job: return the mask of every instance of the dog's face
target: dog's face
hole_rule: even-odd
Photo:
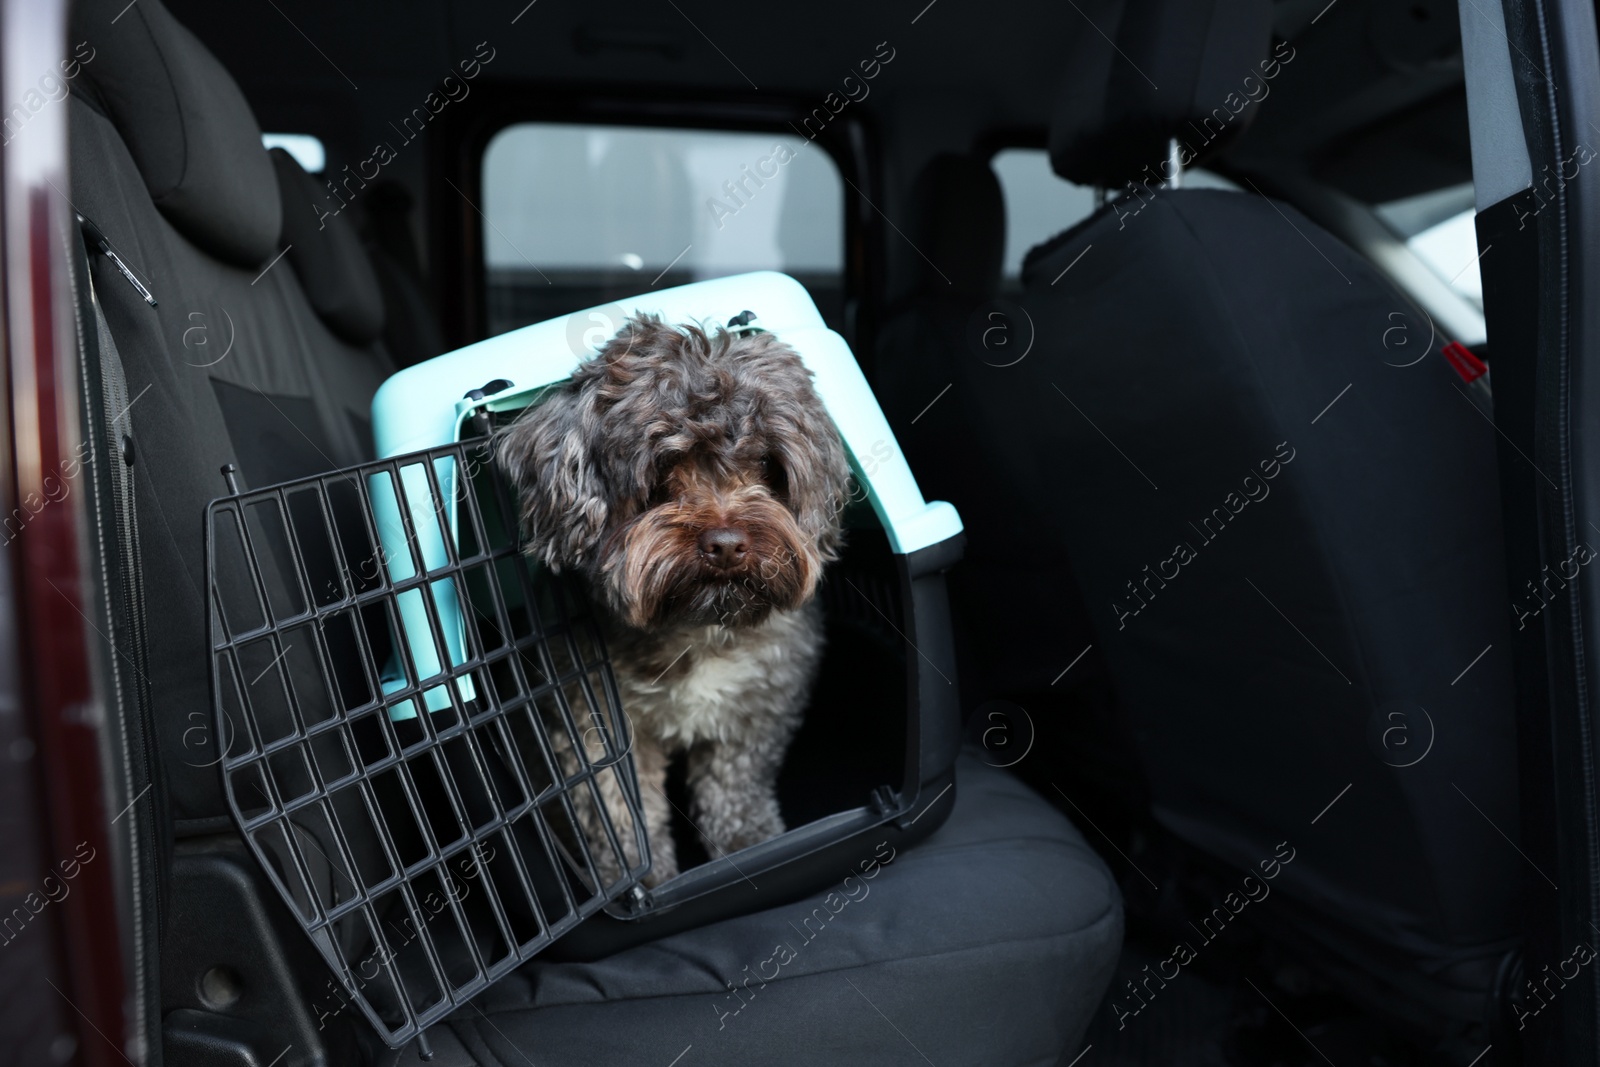
[[[849,467],[841,444],[798,354],[768,334],[739,335],[670,326],[652,317],[637,317],[577,372],[571,380],[512,425],[496,447],[497,460],[519,490],[528,551],[556,569],[575,568],[586,573],[621,619],[639,628],[683,623],[740,626],[757,624],[773,610],[797,608],[814,594],[824,563],[835,558],[841,538],[840,515],[849,493]]]

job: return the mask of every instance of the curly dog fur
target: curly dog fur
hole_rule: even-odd
[[[519,490],[527,552],[555,570],[575,570],[586,578],[599,605],[624,708],[631,719],[654,885],[677,874],[664,781],[671,755],[686,752],[692,821],[712,857],[756,844],[785,830],[775,794],[775,779],[805,706],[823,647],[820,611],[813,598],[824,565],[837,557],[850,474],[842,444],[798,354],[771,335],[668,325],[653,316],[637,316],[563,384],[513,424],[496,445],[497,460]],[[602,797],[626,839],[633,831],[618,797]],[[601,836],[592,805],[578,814],[591,843]],[[583,746],[591,763],[603,751],[597,739]],[[582,742],[561,738],[566,760]]]

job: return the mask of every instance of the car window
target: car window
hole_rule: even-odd
[[[482,175],[483,245],[488,292],[488,330],[492,334],[655,288],[761,269],[784,271],[805,284],[831,327],[841,326],[844,222],[842,182],[833,161],[821,148],[800,138],[763,133],[524,122],[501,130],[486,147]]]
[[[1429,268],[1481,312],[1483,308],[1482,286],[1475,229],[1474,188],[1470,182],[1379,205],[1374,209],[1379,216]]]
[[[1093,212],[1096,203],[1093,187],[1076,185],[1060,178],[1051,169],[1047,151],[1039,148],[1007,148],[999,151],[991,158],[991,166],[1001,186],[1006,212],[1006,238],[1002,277],[1008,285],[1015,285],[1020,275],[1022,261],[1029,249],[1073,225]]]
[[[326,152],[322,141],[313,135],[298,133],[263,133],[261,137],[263,145],[266,149],[282,148],[292,156],[309,174],[320,174],[326,167]]]

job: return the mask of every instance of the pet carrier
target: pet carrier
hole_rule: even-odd
[[[802,286],[784,275],[764,272],[682,286],[512,331],[399,372],[374,397],[373,426],[380,461],[337,473],[231,494],[213,503],[208,517],[214,689],[219,729],[238,739],[221,765],[229,804],[252,850],[331,968],[341,992],[396,1047],[540,950],[584,959],[695,924],[763,908],[815,890],[934,830],[952,806],[959,705],[942,571],[960,558],[962,524],[950,504],[925,502],[845,341],[827,328]],[[778,785],[788,833],[728,856],[703,857],[688,834],[677,843],[683,873],[650,889],[641,884],[650,864],[625,708],[621,708],[603,640],[582,591],[520,553],[514,492],[489,460],[488,437],[567,376],[636,313],[655,313],[668,322],[724,323],[747,314],[800,353],[847,449],[860,492],[846,513],[847,549],[822,580],[829,650]],[[583,805],[599,811],[604,840],[591,841],[578,827]],[[605,751],[592,761],[579,737]]]

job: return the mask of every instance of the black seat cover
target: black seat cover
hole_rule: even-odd
[[[73,40],[89,40],[97,55],[74,83],[69,116],[73,206],[93,220],[160,302],[152,309],[102,256],[92,262],[97,294],[126,366],[138,460],[134,467],[149,623],[151,682],[166,785],[180,833],[228,827],[216,764],[228,742],[215,736],[207,672],[204,507],[227,490],[220,467],[236,464],[249,487],[352,465],[370,457],[370,397],[393,368],[382,347],[338,336],[312,305],[292,262],[277,259],[284,219],[278,179],[244,95],[214,56],[158,3],[123,4],[84,0],[73,7]]]
[[[374,183],[364,196],[366,240],[383,297],[385,312],[384,343],[399,368],[406,367],[433,357],[445,350],[437,319],[425,291],[425,275],[414,237],[411,218],[413,205],[411,194],[397,181],[384,180]]]
[[[274,251],[282,222],[276,182],[261,147],[260,130],[245,98],[214,56],[161,5],[153,5],[122,25],[125,12],[106,10],[91,0],[73,5],[73,39],[90,41],[97,61],[87,65],[79,93],[114,123],[153,203],[190,242],[230,264],[251,268],[265,261]],[[98,172],[93,176],[103,182],[113,175]]]
[[[1139,188],[1031,254],[1024,268],[1025,304],[1039,336],[1034,354],[1003,376],[973,373],[961,385],[979,408],[990,457],[1016,466],[1046,507],[1027,550],[1044,559],[1063,551],[1084,593],[1150,782],[1155,816],[1178,836],[1246,871],[1287,842],[1298,856],[1277,881],[1271,915],[1317,968],[1376,1010],[1439,1032],[1486,1019],[1496,969],[1514,945],[1522,860],[1504,837],[1518,827],[1513,706],[1493,429],[1444,360],[1427,319],[1369,264],[1289,206],[1250,192]],[[1058,174],[1124,189],[1167,155],[1153,128],[1192,142],[1220,79],[1171,76],[1164,32],[1217,42],[1219,18],[1234,24],[1218,48],[1243,57],[1240,80],[1267,57],[1266,6],[1216,3],[1127,5],[1108,69],[1134,66],[1161,85],[1162,107],[1131,116],[1137,93],[1101,127],[1073,107],[1096,89],[1073,82],[1052,148]],[[1107,64],[1084,64],[1080,78],[1106,77]],[[1215,145],[1187,144],[1191,160]]]
[[[723,1065],[908,1064],[1065,1064],[1082,1051],[1082,1035],[1111,977],[1122,944],[1122,905],[1114,880],[1079,832],[1026,786],[969,752],[957,761],[957,801],[946,823],[918,847],[900,852],[870,883],[846,882],[794,904],[729,920],[634,948],[591,964],[536,960],[482,997],[482,1011],[466,1010],[453,1017],[451,1028],[482,1064],[518,1064],[523,1049],[541,1066],[668,1062],[693,1045],[683,1062]]]
[[[1300,853],[1276,888],[1329,921],[1329,949],[1350,955],[1364,987],[1394,1009],[1399,991],[1459,1020],[1479,1018],[1494,969],[1512,939],[1520,859],[1487,820],[1513,836],[1517,823],[1513,705],[1492,431],[1436,350],[1414,366],[1394,366],[1426,344],[1427,322],[1367,264],[1290,208],[1251,195],[1201,190],[1161,194],[1125,229],[1106,211],[1027,265],[1028,305],[1047,349],[1021,367],[1009,390],[984,395],[999,442],[1052,501],[1045,542],[1065,547],[1134,729],[1159,820],[1183,838],[1247,870],[1287,839]],[[1407,349],[1384,348],[1384,333],[1402,323],[1416,335]],[[1053,289],[1048,281],[1088,246],[1088,256]],[[1389,949],[1410,965],[1375,964]]]
[[[283,224],[278,243],[300,277],[313,308],[338,336],[355,345],[369,345],[383,333],[385,307],[376,272],[349,219],[329,209],[327,192],[281,147],[269,151],[276,172],[283,210]]]

